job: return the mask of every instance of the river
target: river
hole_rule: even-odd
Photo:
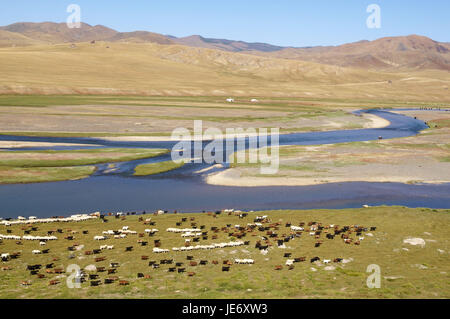
[[[135,211],[176,210],[180,212],[195,212],[228,208],[248,210],[281,209],[301,209],[320,208],[331,209],[361,207],[363,205],[401,205],[411,207],[450,208],[450,183],[435,185],[431,184],[415,185],[396,183],[365,183],[361,182],[335,183],[307,186],[229,187],[209,185],[204,182],[205,175],[224,168],[219,168],[203,173],[195,172],[208,167],[208,164],[188,164],[179,170],[148,177],[132,177],[133,169],[137,164],[166,160],[171,156],[166,155],[156,158],[118,163],[115,170],[109,170],[106,165],[98,165],[98,171],[90,177],[82,180],[45,183],[0,185],[0,218],[35,215],[37,217],[64,216],[76,213]],[[377,140],[381,135],[384,139],[411,136],[415,135],[427,127],[424,122],[405,116],[382,110],[369,110],[368,112],[386,119],[391,123],[388,127],[375,129],[363,129],[300,133],[280,135],[280,145],[313,145],[360,141]],[[0,136],[0,140],[19,141],[36,141],[60,143],[76,143],[89,144],[93,147],[123,147],[172,148],[175,142],[115,142],[94,138],[66,138],[11,136]],[[79,149],[68,146],[55,149]]]

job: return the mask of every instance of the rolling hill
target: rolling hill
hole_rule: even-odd
[[[19,33],[12,32],[5,30],[0,30],[0,48],[3,47],[26,46],[40,44],[44,44],[45,42],[33,39],[25,36]]]
[[[283,48],[262,43],[250,43],[220,39],[209,39],[198,36],[178,38],[145,31],[121,32],[99,25],[93,26],[84,23],[80,29],[70,29],[63,23],[17,23],[0,28],[0,94],[113,94],[146,95],[192,95],[305,97],[312,98],[347,98],[438,101],[449,101],[449,43],[440,43],[425,37],[416,36],[385,38],[374,41],[362,41],[335,47]]]
[[[2,27],[0,27],[0,30],[12,32],[26,37],[30,39],[40,41],[44,43],[52,44],[68,42],[85,42],[95,40],[104,40],[113,36],[118,32],[111,29],[100,25],[94,26],[84,23],[81,24],[81,28],[77,29],[75,28],[71,29],[64,23],[42,22],[44,23],[23,23],[21,22]]]
[[[282,47],[264,43],[252,43],[223,39],[205,38],[199,35],[195,35],[181,38],[146,31],[124,32],[119,32],[101,25],[92,26],[83,22],[81,29],[68,29],[65,23],[54,23],[50,22],[38,23],[26,23],[22,22],[0,27],[0,47],[25,46],[40,44],[55,44],[59,43],[100,41],[138,43],[155,43],[169,45],[181,45],[199,48],[205,48],[231,52],[246,53],[274,58],[309,61],[324,64],[339,66],[387,71],[411,69],[420,70],[434,69],[450,71],[450,43],[438,42],[423,36],[415,35],[383,38],[372,41],[362,41],[336,46],[323,46],[303,48]]]
[[[363,41],[337,46],[302,48],[288,48],[270,53],[272,57],[310,61],[320,63],[350,67],[381,69],[438,69],[450,71],[450,44],[438,42],[424,36],[410,35],[411,36],[381,38],[373,41]]]
[[[165,95],[204,96],[209,95],[232,96],[265,96],[323,98],[342,98],[443,101],[449,101],[448,87],[450,83],[449,72],[437,70],[390,72],[382,72],[320,64],[313,62],[284,59],[178,45],[162,45],[155,43],[97,42],[93,44],[89,43],[47,45],[35,45],[26,47],[0,48],[0,94],[82,94]]]
[[[283,47],[277,46],[272,45],[264,43],[250,43],[242,41],[238,41],[222,39],[207,38],[197,35],[187,37],[179,38],[173,38],[173,41],[180,44],[193,47],[197,47],[215,49],[233,52],[253,51],[268,52],[272,52],[284,49]]]

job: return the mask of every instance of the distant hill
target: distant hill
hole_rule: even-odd
[[[387,37],[372,41],[361,41],[353,43],[336,46],[301,48],[288,48],[271,53],[270,56],[279,58],[294,59],[341,66],[350,67],[381,69],[403,68],[408,69],[437,69],[450,70],[450,44],[438,42],[424,36],[410,35],[411,36],[391,37]]]
[[[362,41],[336,46],[322,46],[302,48],[284,47],[263,43],[252,43],[223,39],[205,38],[199,35],[195,35],[181,38],[146,31],[120,32],[101,25],[92,26],[85,23],[78,29],[70,29],[63,23],[44,22],[40,23],[28,23],[22,22],[0,27],[0,47],[25,46],[40,44],[72,43],[96,41],[142,43],[156,43],[166,45],[182,45],[191,47],[212,49],[230,52],[238,52],[274,58],[289,59],[307,61],[337,66],[378,70],[415,69],[434,69],[450,71],[450,43],[438,42],[426,37],[417,35],[394,37],[387,37],[372,41]]]
[[[257,97],[270,96],[338,99],[381,99],[415,101],[449,101],[448,89],[450,73],[442,70],[419,70],[396,72],[383,72],[321,64],[313,62],[265,57],[249,54],[177,45],[164,45],[153,43],[108,42],[98,41],[93,45],[88,42],[73,45],[65,44],[4,48],[0,48],[0,94],[76,94],[201,96],[218,95],[226,97]]]
[[[37,40],[46,43],[52,43],[50,44],[69,42],[85,42],[93,40],[105,40],[117,34],[117,31],[100,25],[92,26],[88,24],[82,23],[81,28],[75,28],[71,29],[67,27],[66,23],[42,22],[44,23],[16,23],[6,26],[0,28],[2,30],[17,33],[33,40]]]
[[[222,39],[207,38],[197,35],[187,37],[179,38],[174,38],[173,41],[179,44],[185,45],[193,47],[200,47],[205,48],[216,49],[233,52],[251,51],[272,52],[284,49],[284,47],[276,46],[264,43],[250,43],[242,41],[238,41]]]
[[[6,26],[0,28],[2,30],[19,34],[31,40],[25,41],[16,41],[12,38],[10,43],[6,42],[1,46],[24,45],[29,45],[34,44],[36,40],[41,42],[50,44],[70,42],[85,42],[95,40],[99,41],[124,42],[134,42],[138,43],[146,42],[164,44],[179,44],[196,47],[216,49],[233,52],[248,51],[272,52],[285,48],[264,43],[249,43],[241,41],[228,40],[224,39],[212,39],[206,38],[196,35],[181,38],[145,31],[123,32],[118,32],[112,29],[100,25],[92,26],[83,22],[80,29],[68,29],[65,23],[61,23],[43,22],[44,23],[16,23]]]
[[[43,44],[44,42],[37,40],[32,39],[25,36],[19,33],[11,32],[4,30],[0,30],[0,47],[22,46],[27,46],[32,45]]]
[[[132,32],[118,32],[114,35],[104,40],[114,42],[127,42],[144,43],[148,42],[152,43],[165,44],[176,44],[173,40],[166,36],[156,33],[149,32],[145,31],[136,31]]]

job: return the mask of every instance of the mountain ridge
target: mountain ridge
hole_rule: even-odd
[[[200,35],[193,35],[185,37],[178,37],[145,31],[120,32],[102,25],[92,26],[83,22],[80,29],[69,29],[65,23],[44,22],[40,23],[24,22],[20,22],[0,27],[0,47],[17,46],[26,46],[40,44],[74,43],[96,41],[144,43],[156,43],[166,45],[182,45],[191,47],[211,49],[285,59],[307,61],[344,67],[365,68],[382,70],[411,68],[412,69],[437,69],[450,71],[450,43],[436,41],[424,36],[414,35],[381,38],[371,41],[365,40],[334,46],[292,47],[278,46],[266,43],[210,38],[206,38]]]

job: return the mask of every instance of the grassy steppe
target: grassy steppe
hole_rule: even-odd
[[[29,168],[7,167],[0,167],[0,184],[27,183],[54,182],[56,181],[73,180],[81,179],[89,177],[95,170],[95,166],[83,166],[79,167],[37,167]]]
[[[34,151],[0,151],[0,184],[21,183],[46,182],[68,180],[86,178],[95,171],[95,164],[128,161],[158,156],[166,153],[169,150],[161,149],[102,148],[102,149],[67,150],[61,151],[50,150]]]
[[[280,127],[282,132],[303,131],[313,128],[325,130],[363,127],[369,121],[348,113],[356,107],[344,101],[337,105],[329,101],[288,100],[265,98],[256,103],[250,103],[250,98],[240,98],[234,103],[227,103],[223,97],[183,97],[175,98],[171,97],[115,96],[71,96],[0,96],[0,120],[1,134],[16,135],[69,137],[73,136],[88,137],[117,136],[169,136],[174,128],[181,127],[191,128],[194,120],[202,120],[205,126],[214,126],[222,129],[230,127]]]
[[[20,151],[0,151],[0,166],[27,167],[57,167],[81,165],[88,165],[113,162],[129,161],[134,160],[155,157],[169,152],[164,149],[144,149],[122,148],[105,148],[103,149],[64,150]]]
[[[331,144],[327,145],[302,145],[282,146],[278,148],[280,162],[277,174],[269,175],[260,173],[261,163],[249,163],[248,159],[249,155],[245,150],[247,161],[243,163],[236,163],[237,153],[234,154],[234,162],[230,165],[232,169],[208,177],[208,183],[233,186],[301,185],[309,185],[335,182],[358,181],[381,182],[420,183],[450,183],[450,167],[448,163],[450,156],[450,112],[444,110],[424,111],[418,110],[402,111],[392,110],[427,122],[430,128],[422,131],[417,136],[369,141]]]
[[[184,162],[178,163],[176,163],[172,161],[166,161],[162,162],[138,165],[135,169],[135,171],[134,175],[137,176],[144,176],[153,175],[170,171],[181,167],[184,166]]]
[[[128,216],[123,220],[107,217],[108,223],[104,224],[99,220],[78,223],[37,225],[39,229],[31,235],[46,235],[47,230],[61,228],[64,232],[57,235],[58,241],[49,242],[46,247],[51,251],[46,255],[31,255],[32,249],[42,249],[37,242],[24,241],[22,246],[17,246],[14,240],[4,240],[0,247],[2,253],[22,252],[22,256],[18,259],[2,263],[2,267],[8,266],[13,269],[0,271],[0,298],[7,298],[446,298],[450,297],[449,281],[450,267],[448,255],[450,248],[448,228],[450,221],[450,210],[438,210],[422,208],[412,209],[401,207],[375,207],[364,209],[290,211],[272,211],[252,213],[244,219],[223,214],[215,218],[206,214],[193,214],[150,216],[156,225],[150,226],[138,221],[138,216]],[[194,218],[198,226],[204,225],[209,234],[208,240],[200,240],[200,244],[237,240],[220,230],[216,240],[211,239],[211,226],[221,227],[251,224],[256,215],[268,215],[272,222],[280,222],[279,235],[291,233],[284,225],[288,220],[297,226],[300,222],[316,221],[322,224],[376,226],[376,231],[369,231],[373,236],[365,234],[360,246],[344,244],[340,237],[330,240],[321,235],[323,243],[318,249],[313,246],[316,241],[306,230],[301,236],[286,244],[286,249],[277,249],[275,239],[270,240],[274,245],[265,256],[253,247],[265,232],[254,231],[242,239],[250,241],[250,245],[206,251],[176,252],[165,254],[152,254],[153,240],[160,239],[163,248],[181,247],[185,243],[179,234],[165,232],[166,228],[172,227],[185,216],[189,219],[180,227],[191,227],[189,218]],[[91,264],[108,268],[110,262],[120,262],[116,277],[131,281],[129,286],[120,286],[116,283],[97,287],[89,287],[89,283],[83,283],[81,289],[68,289],[65,283],[68,273],[60,275],[48,274],[42,279],[32,276],[25,269],[28,264],[48,264],[55,257],[60,258],[54,265],[65,269],[69,264],[76,264],[83,268]],[[124,226],[141,233],[147,228],[156,228],[160,231],[152,237],[139,238],[136,234],[123,239],[110,239],[100,242],[94,242],[93,237],[109,229],[117,230]],[[143,254],[149,256],[149,260],[172,259],[176,262],[183,262],[186,270],[196,272],[195,277],[167,272],[169,265],[163,265],[158,269],[152,269],[147,262],[140,259]],[[369,264],[378,264],[381,269],[381,289],[369,289],[366,285],[368,274],[366,270]],[[232,265],[229,273],[221,271],[222,261],[235,258],[251,258],[255,260],[255,265]],[[293,257],[307,256],[308,261],[295,264],[295,269],[289,271],[284,265],[286,259],[282,256],[290,251]],[[332,269],[322,264],[310,264],[309,259],[316,256],[325,259],[344,258],[348,263],[331,264]],[[98,255],[85,256],[84,251],[98,248],[104,244],[116,246],[113,250],[104,251]],[[425,240],[425,247],[406,245],[403,240],[409,237],[418,237]],[[195,262],[204,259],[210,262],[205,266],[188,266],[186,255],[194,256]],[[69,259],[68,245],[79,244],[81,249],[73,252],[75,259]],[[23,235],[22,226],[10,226],[13,235]],[[137,272],[150,275],[151,279],[136,279]],[[61,282],[58,286],[48,286],[49,281],[58,278]],[[26,288],[20,285],[22,280],[31,280],[32,285]],[[138,246],[137,239],[148,241],[148,246]],[[74,241],[62,239],[75,231]],[[105,256],[105,261],[95,263],[94,257]],[[127,246],[134,246],[133,252],[124,252]],[[0,233],[6,234],[6,226],[0,226]],[[283,265],[283,269],[279,271],[274,270],[275,265]],[[101,280],[109,276],[104,273],[99,273]],[[212,259],[220,261],[220,265],[211,264]],[[83,235],[81,230],[88,230],[89,234]]]
[[[438,101],[448,101],[448,72],[435,70],[397,70],[393,72],[381,72],[340,67],[309,62],[272,58],[207,49],[170,45],[98,42],[94,45],[87,43],[79,43],[76,48],[71,48],[70,44],[44,45],[15,48],[0,48],[0,93],[33,94],[87,94],[201,96],[211,95],[220,96],[264,96],[323,98],[393,99],[415,101],[433,100]]]
[[[235,103],[227,103],[224,97],[211,96],[189,97],[181,97],[90,95],[55,95],[51,96],[27,95],[0,95],[0,134],[32,136],[83,137],[152,136],[169,136],[175,127],[193,128],[193,120],[202,120],[204,128],[215,127],[222,129],[242,127],[267,128],[278,127],[282,133],[364,128],[373,124],[371,118],[354,116],[351,111],[363,108],[394,107],[445,106],[449,104],[426,101],[414,103],[405,101],[360,99],[318,98],[290,98],[258,97],[258,102],[250,103],[251,96],[236,98]]]

